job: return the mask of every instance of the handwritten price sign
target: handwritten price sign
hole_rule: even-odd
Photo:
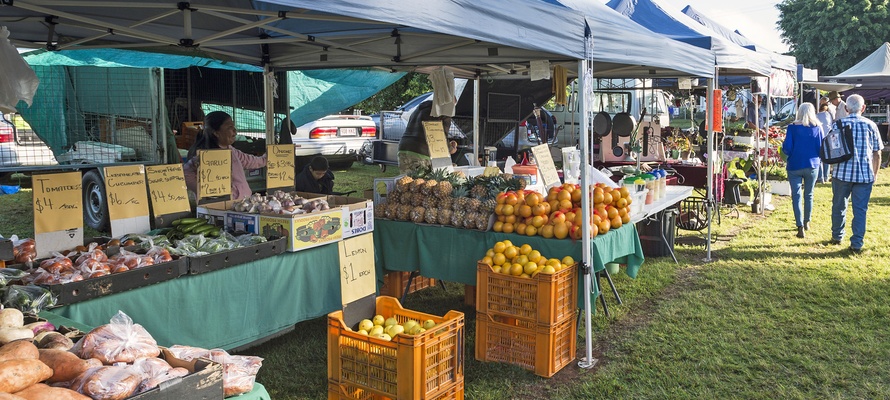
[[[423,124],[428,145],[431,163],[433,169],[444,168],[451,170],[452,166],[449,148],[447,139],[443,125],[440,121],[424,121]]]
[[[148,200],[145,185],[145,171],[143,165],[129,165],[125,166],[105,167],[105,183],[110,219],[128,219],[148,215]]]
[[[549,146],[546,144],[542,144],[531,148],[533,154],[535,158],[538,169],[545,187],[549,188],[554,185],[559,185],[561,182],[552,157]]]
[[[374,253],[373,232],[353,237],[339,242],[341,281],[341,295],[343,304],[348,304],[376,292],[376,274],[374,260]]]
[[[181,164],[172,164],[170,165],[147,166],[146,168],[150,198],[154,215],[158,216],[178,213],[183,212],[190,212],[190,206],[187,195],[186,183],[184,177],[183,169]]]
[[[295,147],[292,145],[267,145],[267,164],[266,187],[270,189],[275,188],[293,188],[295,184]]]
[[[199,191],[198,198],[204,198],[231,195],[231,172],[232,168],[231,159],[231,151],[227,149],[220,149],[218,150],[205,150],[199,151],[198,182]]]
[[[32,176],[33,194],[33,205],[35,224],[35,234],[55,232],[83,227],[81,172],[69,172],[56,174],[36,175]]]

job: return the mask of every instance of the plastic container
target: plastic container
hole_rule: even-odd
[[[525,278],[493,272],[489,265],[479,263],[477,269],[476,310],[480,313],[513,317],[525,319],[541,324],[553,324],[573,314],[577,308],[577,265],[572,265],[551,275],[539,274],[532,278]]]
[[[575,313],[552,325],[537,324],[528,320],[477,313],[475,356],[477,360],[488,362],[501,362],[518,366],[531,371],[542,377],[551,377],[575,359],[577,342],[577,326]]]
[[[537,171],[538,169],[536,165],[517,165],[512,166],[513,174],[518,176],[526,180],[528,185],[533,185],[537,184]]]
[[[401,400],[416,399],[425,400],[438,399],[455,385],[464,381],[464,365],[463,358],[465,322],[464,313],[451,310],[442,317],[404,309],[395,297],[381,296],[376,298],[376,314],[395,318],[401,324],[412,318],[417,321],[434,320],[436,327],[418,335],[398,335],[390,341],[370,337],[348,329],[342,318],[342,310],[328,314],[328,377],[330,382],[362,390],[363,395],[372,395]]]
[[[329,381],[328,400],[388,400],[388,398],[383,396],[377,395],[356,386]],[[461,381],[442,391],[436,397],[427,400],[464,400],[464,382]]]
[[[631,195],[630,214],[633,217],[641,213],[643,210],[646,198],[648,194],[648,189],[644,189],[643,191],[634,193]]]

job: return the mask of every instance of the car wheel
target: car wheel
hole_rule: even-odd
[[[379,164],[379,165],[381,172],[385,172],[387,167],[387,165],[385,164]]]
[[[87,226],[101,232],[107,232],[109,227],[108,209],[106,202],[106,195],[104,181],[99,172],[95,170],[91,170],[83,175],[82,181],[84,214],[84,221]]]

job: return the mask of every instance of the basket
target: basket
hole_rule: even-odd
[[[507,317],[495,316],[477,313],[475,356],[477,360],[487,362],[501,362],[518,366],[531,371],[542,377],[551,377],[576,358],[577,326],[574,313],[557,324],[548,325],[536,324],[531,321]]]
[[[679,213],[676,220],[676,224],[679,229],[694,231],[700,231],[706,228],[709,224],[707,203],[705,199],[700,197],[689,197],[681,201],[678,209]]]
[[[477,268],[476,309],[478,313],[507,316],[529,320],[539,324],[553,324],[573,315],[577,308],[577,265],[572,265],[551,275],[539,274],[531,278],[526,278],[493,272],[487,264],[478,263]]]
[[[464,380],[464,314],[456,311],[450,311],[443,317],[417,312],[403,308],[395,297],[381,296],[376,298],[376,314],[395,318],[400,324],[412,319],[420,322],[429,319],[438,325],[434,328],[416,336],[398,335],[390,341],[370,337],[347,329],[342,317],[342,310],[328,314],[328,379],[335,383],[361,389],[363,393],[403,400],[412,399],[427,400],[436,399],[454,385]]]
[[[404,294],[411,273],[402,271],[395,271],[387,273],[384,277],[384,283],[380,290],[380,296],[389,296],[399,298]],[[413,293],[420,290],[435,286],[436,280],[432,278],[427,278],[417,274],[412,281],[408,293]]]
[[[339,384],[335,382],[329,381],[328,400],[387,400],[387,397],[376,395],[358,387],[345,384]],[[435,397],[431,400],[464,400],[464,382],[461,381],[442,391]]]

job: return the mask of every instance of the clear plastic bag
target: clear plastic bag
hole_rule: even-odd
[[[3,299],[3,305],[7,307],[16,308],[23,312],[36,314],[44,309],[55,305],[57,299],[52,294],[49,290],[36,286],[31,285],[27,286],[15,285],[11,285],[3,289],[4,294]]]
[[[100,326],[92,330],[71,349],[80,357],[85,359],[96,358],[108,365],[118,362],[131,363],[141,357],[158,357],[160,351],[154,338],[139,324],[134,323],[128,316],[119,310],[108,324]]]
[[[95,400],[120,400],[128,398],[136,392],[137,387],[141,384],[143,375],[139,369],[129,365],[124,365],[120,366],[107,366],[90,368],[71,381],[70,388]]]
[[[14,268],[0,268],[0,288],[4,287],[10,282],[20,280],[28,275],[25,271]]]

